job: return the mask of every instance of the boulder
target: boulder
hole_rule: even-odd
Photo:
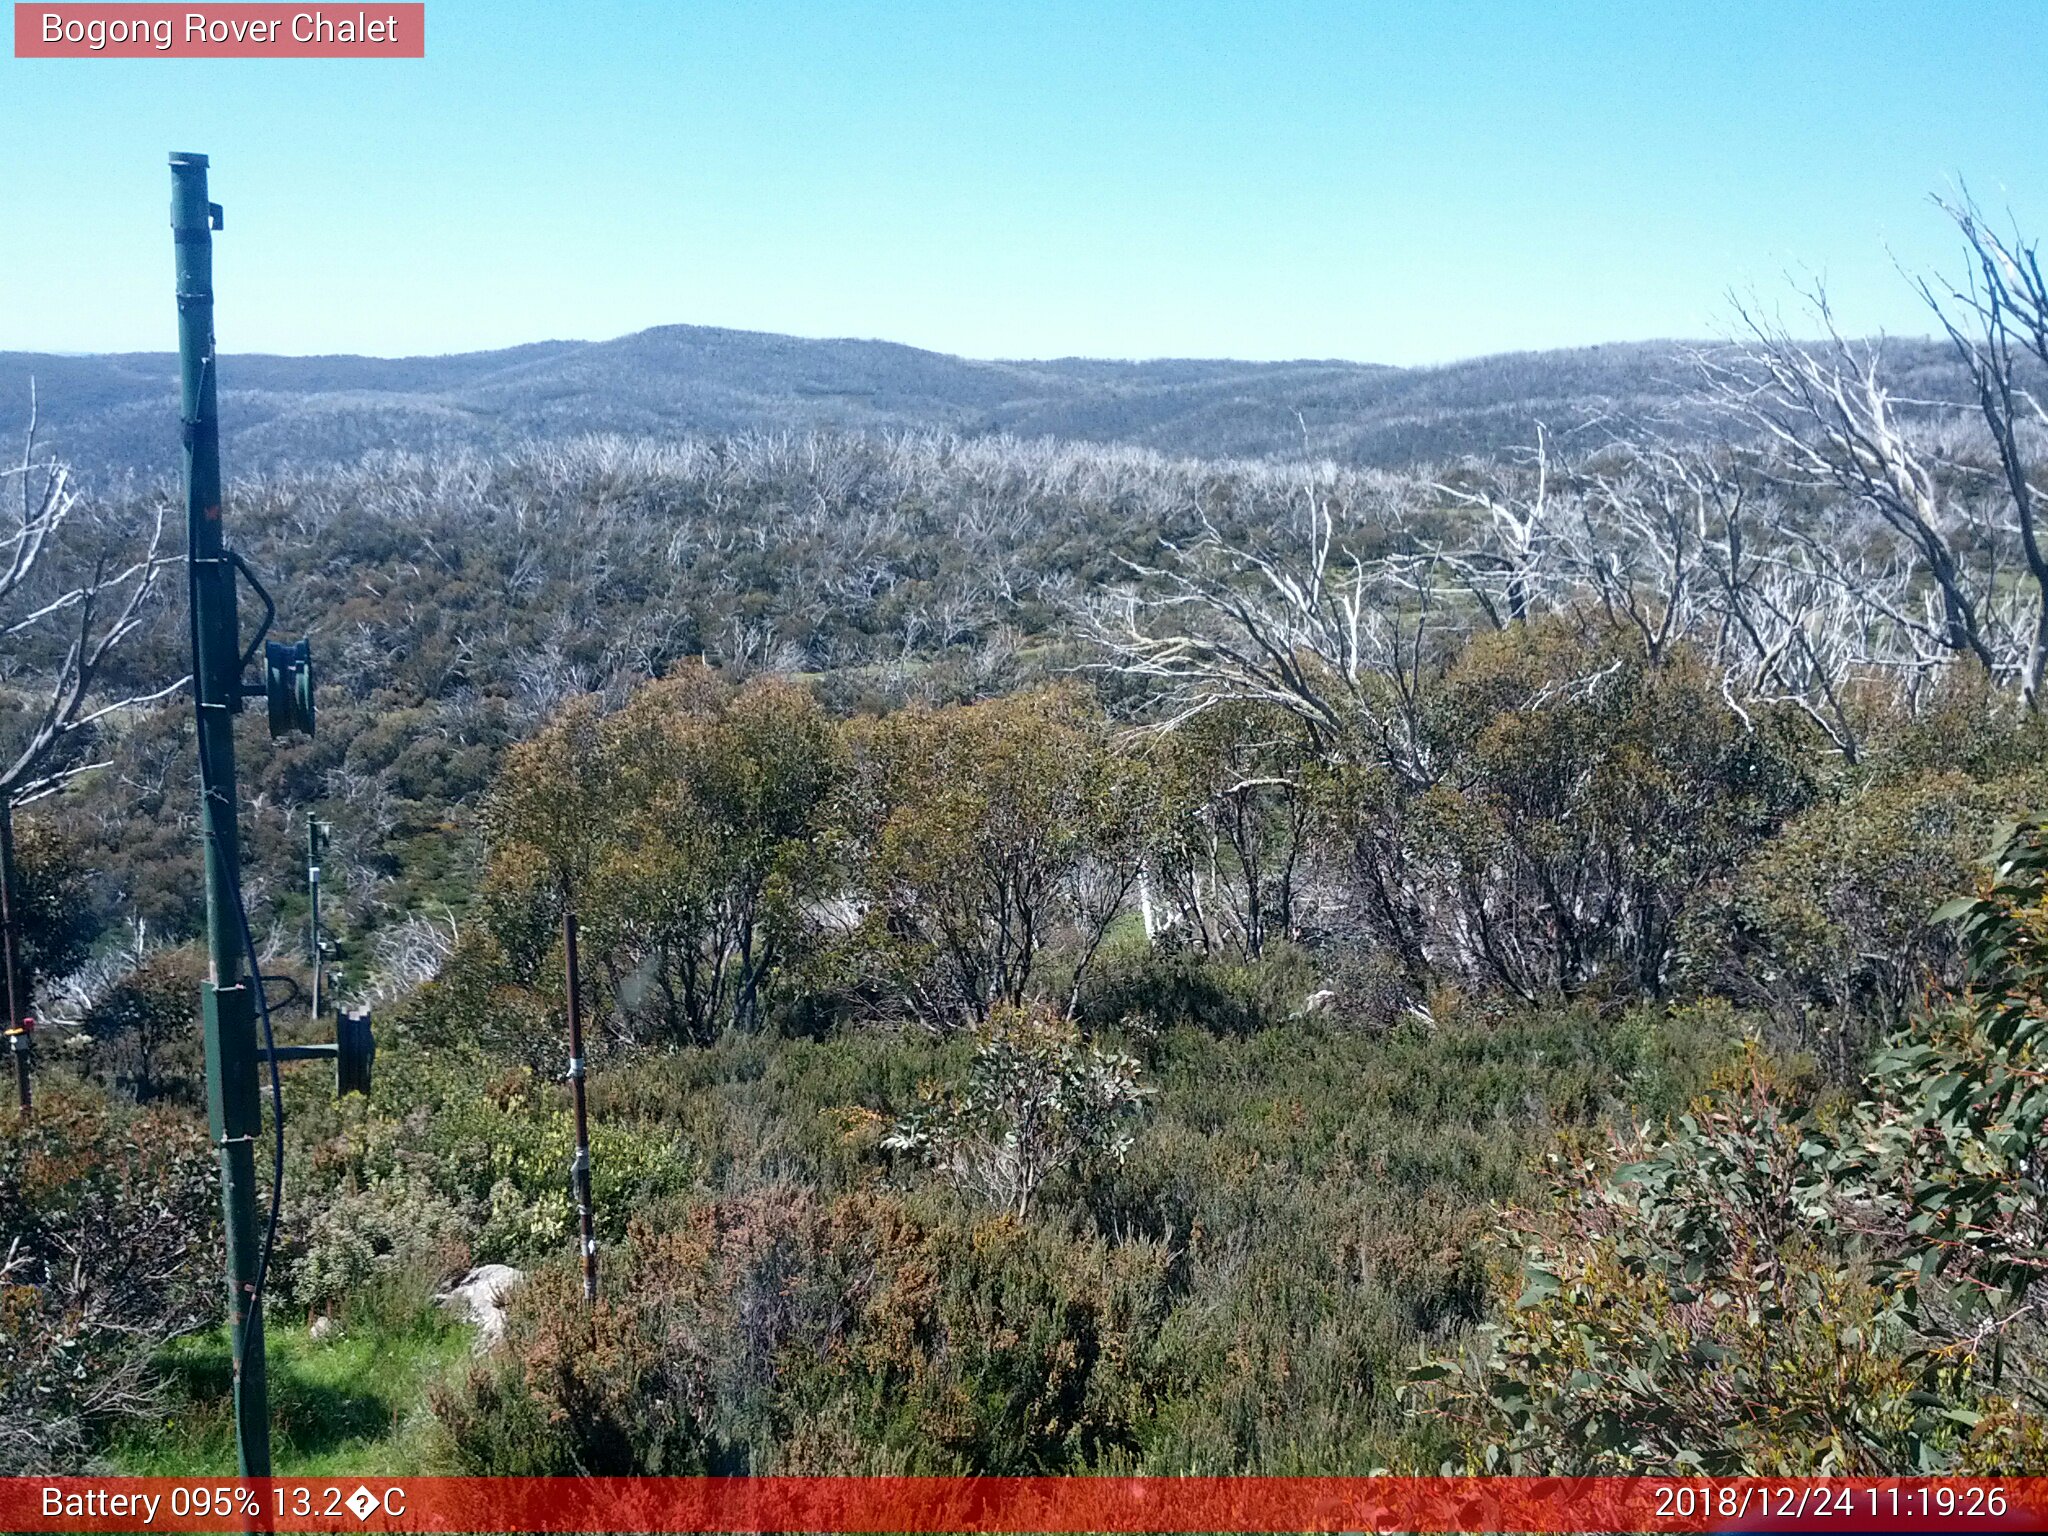
[[[477,1328],[476,1351],[482,1354],[502,1340],[505,1328],[505,1306],[509,1296],[526,1278],[524,1272],[512,1266],[488,1263],[473,1269],[454,1285],[434,1298],[437,1303]]]

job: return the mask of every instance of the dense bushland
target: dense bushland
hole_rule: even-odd
[[[1620,1326],[1631,1296],[1596,1234],[1649,1243],[1665,1219],[1722,1254],[1748,1179],[1770,1179],[1782,1092],[1847,1106],[1865,1058],[1843,1040],[1910,1026],[1924,985],[1961,982],[1960,950],[1930,914],[1969,874],[2001,809],[2023,793],[2036,729],[2017,716],[1979,728],[1979,750],[1932,774],[1914,727],[1854,768],[1800,752],[1797,718],[1742,729],[1684,651],[1613,666],[1568,626],[1541,623],[1474,643],[1425,681],[1451,790],[1372,797],[1281,711],[1220,711],[1186,732],[1130,730],[1073,686],[873,715],[836,716],[809,684],[765,674],[740,682],[690,665],[617,703],[581,699],[511,754],[479,817],[488,836],[478,890],[439,974],[386,1014],[376,1097],[333,1104],[310,1072],[290,1084],[287,1224],[272,1286],[281,1315],[333,1312],[347,1337],[405,1336],[429,1292],[475,1261],[533,1268],[504,1347],[473,1365],[436,1366],[433,1433],[408,1430],[406,1456],[474,1470],[1315,1470],[1510,1457],[1503,1465],[1572,1464],[1540,1412],[1499,1404],[1500,1359],[1528,1361],[1552,1315],[1521,1263]],[[586,1314],[572,1266],[558,920],[567,902],[582,918],[596,1066],[592,1105],[605,1299]],[[152,961],[98,1004],[95,1050],[114,1092],[176,1103],[179,1028],[154,1036]],[[2033,1433],[2023,1401],[1989,1414],[1980,1382],[1928,1411],[1986,1414],[1994,1429],[1909,1440],[1928,1465],[1986,1465]],[[1715,1465],[1800,1466],[1798,1404],[1744,1421]],[[1928,1395],[1907,1337],[1872,1323],[1864,1390]],[[1467,1396],[1415,1397],[1415,1362],[1486,1350]],[[1648,1198],[1623,1159],[1670,1168],[1671,1200],[1707,1199],[1705,1215],[1611,1214]],[[1404,955],[1374,918],[1394,855],[1422,942]],[[1884,1299],[1876,1282],[1798,1269],[1797,1305]],[[1563,1211],[1610,1212],[1587,1234],[1552,1213],[1540,1168],[1564,1132]],[[1887,1026],[1865,1000],[1874,964],[1915,967]],[[181,1423],[218,1425],[203,1373],[170,1377]],[[1836,947],[1855,920],[1914,940],[1916,957]],[[1766,1375],[1807,1339],[1763,1321],[1747,1339]],[[1691,1433],[1686,1422],[1603,1463],[1648,1468]],[[1904,1428],[1833,1463],[1873,1467],[1909,1444]],[[1728,1341],[1680,1332],[1674,1363]],[[1514,1323],[1501,1344],[1468,1332],[1493,1315]],[[1633,1337],[1613,1343],[1615,1371],[1639,1369]],[[1502,1250],[1498,1210],[1529,1212]]]
[[[311,1073],[293,1083],[287,1227],[272,1286],[278,1307],[337,1312],[346,1330],[402,1328],[429,1291],[472,1261],[538,1266],[502,1352],[441,1376],[430,1456],[473,1469],[1268,1469],[1428,1464],[1490,1441],[1484,1417],[1409,1413],[1399,1386],[1419,1354],[1447,1351],[1488,1312],[1494,1210],[1540,1196],[1530,1174],[1556,1131],[1678,1113],[1745,1033],[1831,1070],[1843,1017],[1862,1019],[1866,947],[1837,951],[1851,899],[1885,932],[1917,935],[1930,973],[1952,962],[1926,918],[2014,795],[2033,731],[2017,722],[1946,777],[1889,759],[1848,771],[1801,757],[1794,725],[1742,731],[1683,656],[1610,668],[1558,707],[1550,689],[1588,659],[1571,628],[1538,625],[1462,652],[1428,686],[1455,792],[1370,795],[1277,712],[1219,713],[1190,732],[1130,732],[1072,688],[869,716],[835,717],[812,687],[768,675],[739,683],[690,667],[612,707],[580,701],[513,753],[480,818],[490,837],[479,887],[440,975],[388,1015],[377,1100],[330,1105]],[[975,1077],[1010,1007],[1048,1008],[1140,1089],[1093,1157],[1069,1139],[1023,1197],[990,1170],[1018,1134]],[[595,1162],[607,1289],[596,1319],[581,1313],[570,1268],[557,921],[566,896],[583,917],[598,1055]],[[90,1068],[125,1097],[187,1101],[191,1023],[171,995],[187,977],[161,950],[94,1000]],[[1418,941],[1405,954],[1373,919],[1395,857]],[[1721,977],[1773,979],[1770,988],[1724,986],[1749,1013],[1672,1002]],[[171,1377],[182,1423],[208,1423],[207,1375]],[[1086,1051],[1027,1082],[1085,1078]]]
[[[2036,1163],[2048,1100],[2037,1064],[2044,1021],[2040,922],[2048,889],[2048,829],[2033,821],[2011,830],[1977,896],[1950,904],[1971,962],[1968,988],[1898,1026],[1850,1093],[1827,1094],[1755,1052],[1677,1123],[1555,1161],[1556,1200],[1521,1217],[1513,1235],[1524,1251],[1519,1294],[1462,1361],[1424,1366],[1415,1376],[1492,1468],[1547,1471],[1845,1473],[1948,1470],[2008,1474],[2048,1467],[2048,1426],[2041,1414],[2044,1335],[2037,1282],[2048,1265]]]
[[[1473,1013],[1438,1028],[1372,1033],[1314,1019],[1276,1020],[1250,1036],[1216,1036],[1189,1025],[1140,1044],[1150,1095],[1124,1157],[1036,1202],[1026,1217],[881,1145],[889,1111],[915,1112],[921,1079],[964,1080],[973,1046],[913,1032],[778,1043],[734,1036],[707,1051],[606,1075],[598,1109],[607,1118],[655,1106],[712,1158],[688,1194],[627,1214],[614,1205],[604,1305],[585,1314],[571,1267],[555,1263],[517,1304],[510,1343],[450,1387],[440,1405],[461,1465],[475,1469],[1076,1471],[1104,1468],[1304,1468],[1385,1462],[1403,1441],[1395,1386],[1423,1343],[1453,1336],[1483,1284],[1475,1256],[1488,1202],[1523,1187],[1525,1164],[1556,1118],[1577,1119],[1617,1102],[1601,1084],[1631,1081],[1649,1102],[1677,1106],[1726,1042],[1727,1019],[1658,1017],[1653,1009],[1618,1025],[1589,1012],[1551,1018]]]

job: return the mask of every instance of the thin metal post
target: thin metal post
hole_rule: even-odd
[[[320,933],[320,908],[321,868],[319,860],[322,843],[322,828],[318,818],[309,813],[307,866],[310,895],[311,956],[312,968],[310,1007],[311,1018],[317,1023],[321,1012],[321,984],[324,967]]]
[[[239,1468],[243,1476],[269,1476],[271,1463],[262,1310],[257,1284],[263,1251],[255,1204],[255,1145],[261,1131],[257,1042],[251,984],[243,970],[233,720],[243,704],[235,579],[222,529],[211,233],[219,225],[219,208],[208,201],[206,156],[174,153],[170,158],[180,357],[180,388],[193,669],[210,967],[201,995],[210,1125],[218,1150],[226,1231],[227,1282],[234,1367],[233,1391]]]
[[[571,1172],[573,1193],[578,1209],[586,1302],[594,1303],[597,1295],[597,1255],[594,1228],[586,1089],[586,1068],[577,945],[577,918],[565,902],[563,928],[570,1058],[568,1077],[572,1091],[575,1149]]]
[[[0,970],[4,970],[6,1019],[5,1035],[15,1066],[19,1107],[24,1123],[33,1113],[33,1092],[30,1065],[31,1038],[24,1023],[27,1007],[27,979],[21,972],[16,923],[16,902],[14,893],[15,863],[11,805],[4,791],[0,791]]]

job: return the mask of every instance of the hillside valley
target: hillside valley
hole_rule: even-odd
[[[1692,426],[1693,344],[1646,342],[1486,357],[1425,369],[1335,361],[1115,360],[979,361],[878,341],[812,339],[675,324],[600,342],[545,341],[498,351],[396,359],[225,354],[221,360],[223,453],[232,474],[351,463],[370,453],[513,448],[526,441],[598,433],[643,437],[792,430],[933,430],[1127,444],[1207,458],[1324,456],[1352,465],[1389,467],[1517,447],[1532,441],[1537,422],[1562,432],[1590,423],[1608,434],[1667,417]],[[86,474],[169,475],[175,464],[175,358],[169,353],[79,355],[0,352],[0,421],[23,418],[34,382],[46,445]],[[1902,378],[1933,374],[1942,393],[1953,393],[1949,354],[1925,342],[1892,347]]]

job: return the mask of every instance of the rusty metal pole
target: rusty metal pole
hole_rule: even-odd
[[[11,806],[4,791],[0,791],[0,970],[4,970],[5,1000],[7,1012],[5,1035],[15,1066],[20,1113],[25,1122],[33,1112],[33,1094],[29,1054],[32,1041],[23,1018],[27,1010],[26,979],[20,973],[14,890],[14,853]]]
[[[325,966],[320,929],[321,854],[328,841],[326,826],[318,817],[308,813],[307,868],[310,898],[310,940],[311,982],[309,1017],[317,1024],[321,1014],[322,973]]]
[[[586,1303],[594,1303],[597,1295],[597,1253],[594,1229],[586,1088],[586,1068],[577,944],[577,920],[573,910],[564,902],[563,930],[570,1058],[568,1076],[572,1091],[575,1145],[571,1171],[572,1188],[578,1211]]]

